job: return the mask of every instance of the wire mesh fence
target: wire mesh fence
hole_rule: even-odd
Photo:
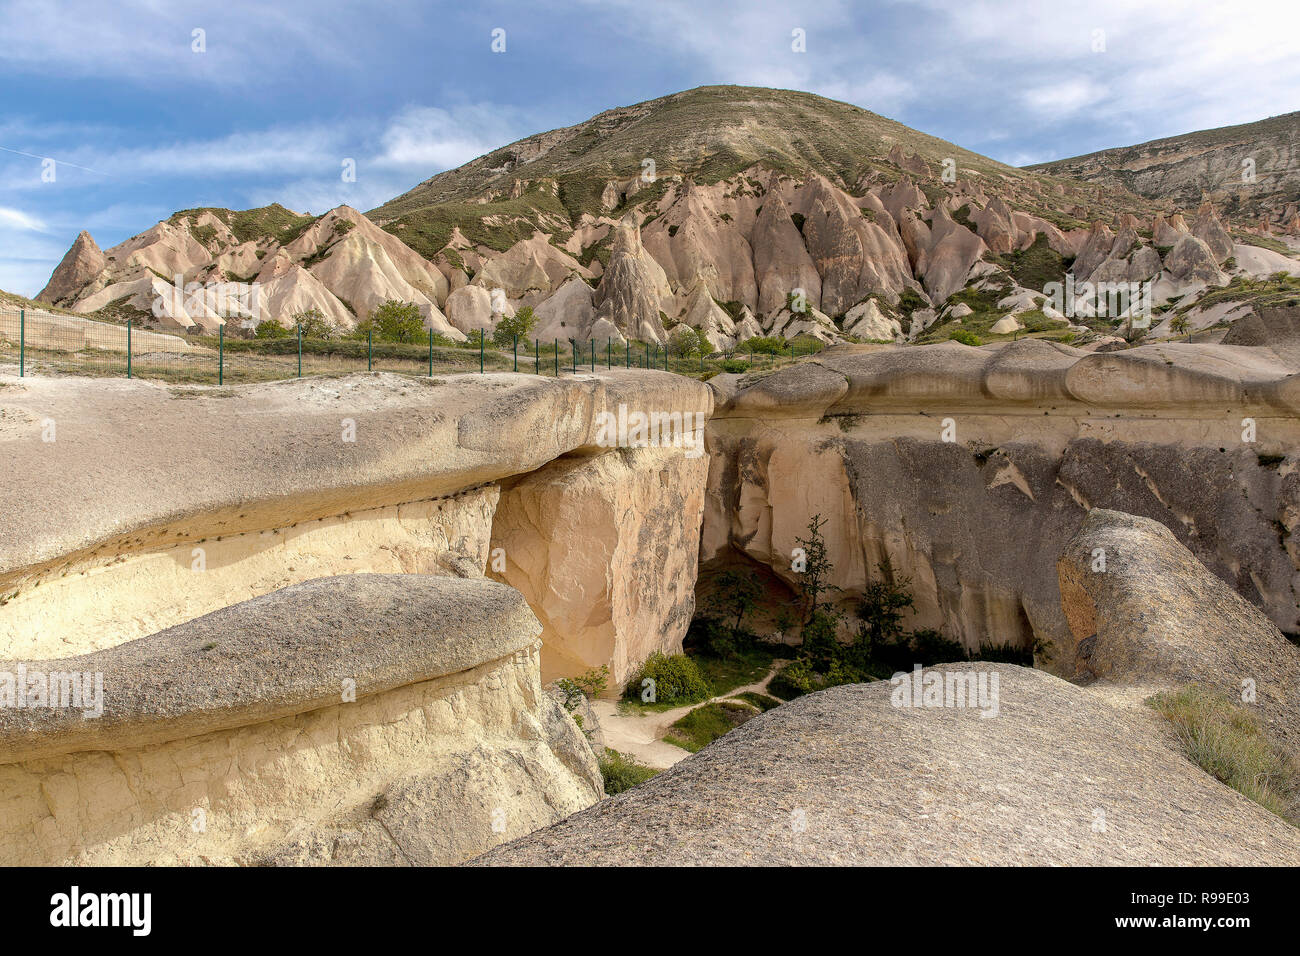
[[[191,384],[236,384],[369,370],[421,375],[509,371],[554,376],[619,368],[657,369],[694,377],[708,377],[722,371],[740,372],[775,367],[814,353],[824,346],[818,341],[786,343],[779,351],[766,339],[762,350],[742,346],[709,354],[656,343],[624,342],[620,340],[550,340],[516,338],[504,343],[476,333],[467,342],[453,345],[429,331],[427,341],[395,342],[377,340],[371,332],[361,337],[307,338],[297,326],[278,338],[248,338],[226,335],[223,327],[214,335],[172,333],[139,327],[130,322],[117,323],[36,310],[0,308],[0,366],[21,375],[79,375],[139,378]]]

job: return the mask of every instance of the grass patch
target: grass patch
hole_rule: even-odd
[[[712,703],[696,708],[675,722],[664,737],[665,741],[695,753],[713,741],[739,726],[759,713],[757,706],[741,701],[727,700]]]
[[[711,692],[711,697],[723,696],[738,687],[759,682],[770,672],[776,657],[776,649],[766,644],[756,644],[739,650],[722,658],[702,654],[692,655]]]
[[[598,765],[603,778],[606,793],[611,796],[626,791],[647,781],[658,774],[660,770],[641,764],[629,755],[605,747],[602,755],[598,756]]]
[[[1188,758],[1217,779],[1294,825],[1300,825],[1295,798],[1300,785],[1294,760],[1289,759],[1273,747],[1264,734],[1257,716],[1244,707],[1233,703],[1225,696],[1196,684],[1191,684],[1179,690],[1157,694],[1147,702],[1172,724]]]
[[[743,700],[757,707],[760,711],[765,712],[778,706],[782,703],[779,699],[768,695],[752,691],[746,691],[731,699]]]

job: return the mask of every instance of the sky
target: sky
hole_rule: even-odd
[[[181,209],[208,205],[240,209],[277,202],[301,212],[321,213],[343,202],[366,211],[437,173],[532,133],[578,123],[601,111],[703,85],[728,83],[798,89],[842,99],[1012,165],[1024,165],[1206,128],[1248,122],[1300,109],[1300,0],[1240,2],[997,0],[568,0],[409,2],[113,0],[0,0],[0,289],[34,296],[82,228],[105,249]]]

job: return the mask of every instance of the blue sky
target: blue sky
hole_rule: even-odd
[[[1300,109],[1300,1],[1250,3],[1017,0],[934,0],[786,2],[763,0],[595,0],[447,3],[226,0],[221,3],[133,0],[0,0],[0,289],[34,295],[83,227],[105,248],[182,208],[206,205],[246,208],[275,201],[316,214],[342,202],[367,210],[438,172],[530,133],[576,123],[602,110],[705,84],[734,83],[803,89],[848,101],[1017,166]],[[505,53],[491,51],[495,29],[505,30]],[[342,182],[342,162],[356,163],[356,182]],[[806,34],[806,53],[791,49],[794,29]],[[42,178],[45,157],[55,159],[53,183]],[[202,30],[205,49],[196,53],[194,30]]]

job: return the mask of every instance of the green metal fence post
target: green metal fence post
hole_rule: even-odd
[[[20,377],[25,376],[25,310],[20,309]]]
[[[218,382],[219,386],[223,384],[224,372],[224,321],[219,327],[219,355]]]
[[[429,331],[428,366],[429,370],[429,377],[433,377],[433,362],[434,354],[433,350],[434,346],[434,333],[432,327]]]
[[[483,330],[479,329],[480,353],[480,373],[484,373],[484,360],[485,336]]]
[[[296,324],[297,332],[297,370],[298,378],[302,378],[302,333],[301,322]]]
[[[367,332],[368,356],[368,371],[373,370],[373,344],[372,340],[373,334],[373,329],[368,329]]]
[[[558,338],[554,340],[554,351],[555,373],[556,377],[559,378],[559,361]]]
[[[540,374],[540,340],[535,338],[535,374]]]
[[[518,337],[517,334],[513,336],[513,357],[514,371],[518,372],[518,356],[517,352],[518,348]]]
[[[132,328],[132,320],[127,318],[126,327],[127,374],[128,379],[133,378],[132,361],[131,336]]]
[[[595,370],[596,357],[594,339],[590,340],[591,352],[591,362],[593,374]]]
[[[573,372],[575,375],[577,371],[578,355],[576,340],[571,339],[571,346],[573,354]]]
[[[628,370],[631,366],[631,340],[625,340],[625,365]]]
[[[607,338],[607,369],[612,369],[612,338]]]

